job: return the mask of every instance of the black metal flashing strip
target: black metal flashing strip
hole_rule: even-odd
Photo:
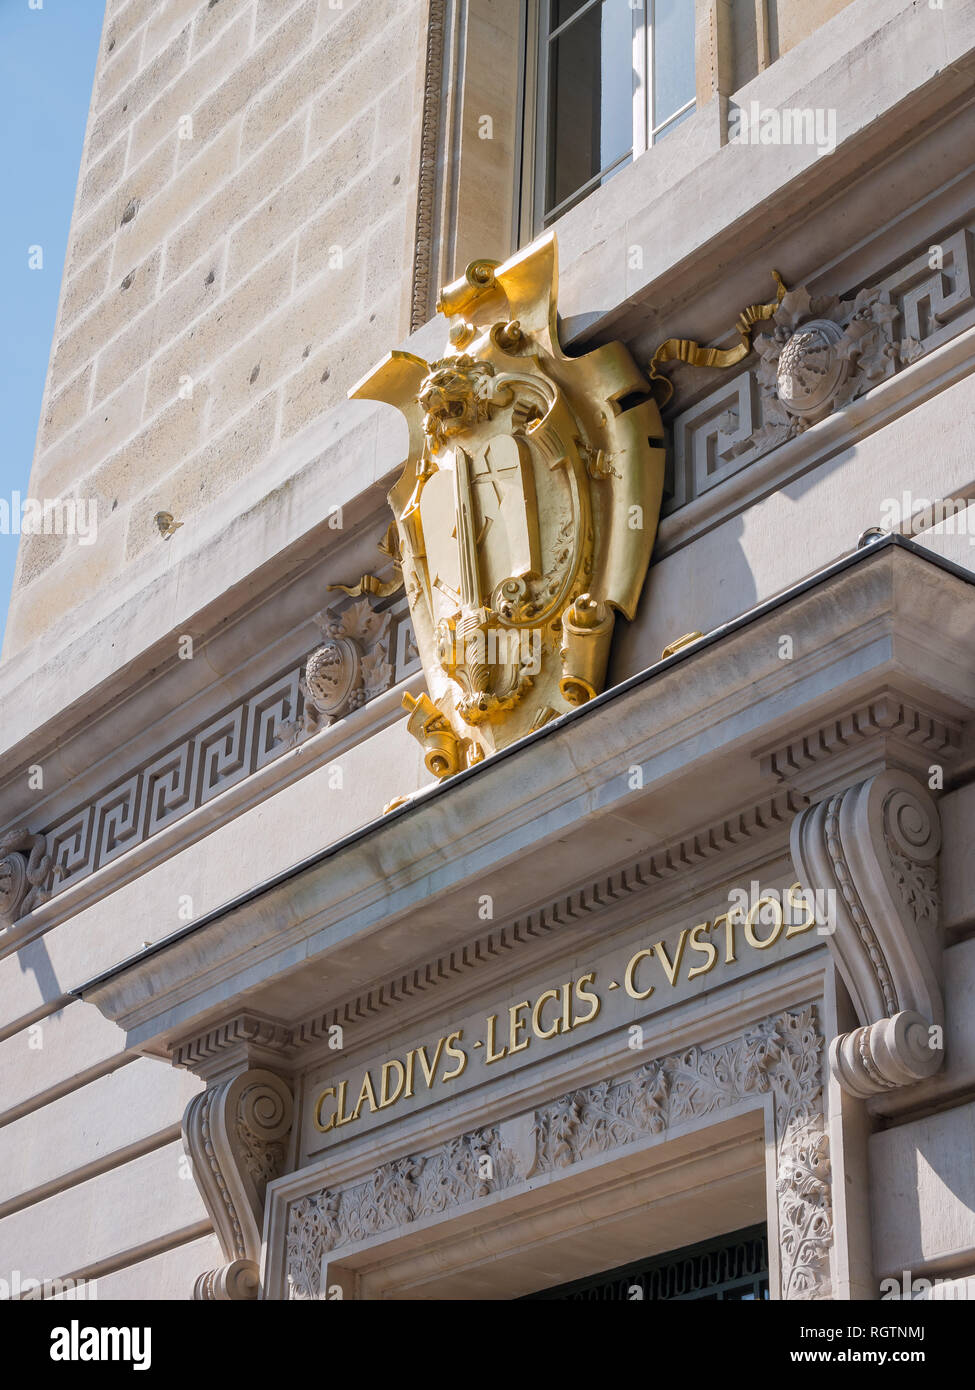
[[[465,781],[497,765],[522,750],[644,684],[696,654],[806,594],[814,588],[888,548],[901,548],[967,583],[975,585],[975,573],[898,534],[890,533],[859,548],[715,629],[668,658],[659,661],[605,691],[583,705],[558,717],[472,768],[464,769],[445,781],[417,792],[406,803],[372,820],[319,851],[267,879],[141,951],[133,954],[67,993],[75,998],[84,998],[85,994],[316,866]]]

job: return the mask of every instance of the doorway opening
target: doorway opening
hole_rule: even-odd
[[[762,1223],[732,1233],[524,1296],[519,1300],[633,1301],[734,1301],[767,1300],[769,1296],[769,1272],[767,1226]]]

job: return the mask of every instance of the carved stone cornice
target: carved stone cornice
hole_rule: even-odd
[[[287,1278],[292,1299],[322,1298],[321,1274],[324,1257],[380,1233],[406,1227],[495,1192],[518,1189],[543,1174],[552,1174],[741,1103],[753,1096],[771,1096],[774,1121],[774,1178],[779,1258],[779,1297],[795,1300],[830,1297],[829,1261],[833,1227],[829,1146],[823,1110],[822,1040],[813,1006],[768,1017],[732,1040],[710,1048],[693,1047],[652,1062],[620,1080],[600,1082],[565,1094],[526,1115],[461,1135],[430,1151],[391,1160],[349,1185],[309,1193],[291,1202],[287,1226]]]
[[[799,792],[789,790],[733,813],[598,880],[579,886],[447,952],[289,1025],[256,1013],[240,1013],[169,1045],[171,1062],[212,1081],[243,1065],[293,1068],[299,1055],[326,1042],[333,1027],[364,1023],[483,966],[493,965],[517,949],[545,939],[560,929],[609,913],[627,898],[653,892],[679,876],[748,844],[756,851],[762,842],[786,837],[788,826],[807,801]]]
[[[132,1047],[157,1052],[217,1025],[213,986],[220,980],[223,1016],[257,1011],[293,1027],[317,1011],[405,977],[459,950],[477,932],[494,931],[563,900],[573,882],[588,902],[592,888],[619,874],[629,847],[642,868],[641,846],[667,828],[682,848],[657,857],[653,907],[665,906],[689,883],[708,890],[785,848],[789,827],[780,825],[712,855],[710,827],[735,819],[715,812],[715,796],[726,794],[736,807],[755,807],[767,798],[807,794],[795,780],[765,779],[753,750],[782,748],[794,728],[820,730],[872,697],[901,687],[909,663],[917,706],[959,721],[975,703],[969,648],[975,585],[915,545],[893,536],[852,555],[714,637],[529,736],[516,748],[380,817],[290,866],[288,842],[264,859],[278,874],[120,965],[94,940],[91,978],[70,990],[125,1028]],[[842,789],[881,770],[859,761],[849,768],[840,752],[823,760],[823,772],[843,772]],[[366,935],[383,941],[383,974],[373,982],[362,978],[362,942]],[[494,890],[495,921],[462,926],[476,914],[477,894]],[[800,635],[793,661],[780,660],[777,638],[786,631]],[[598,923],[622,917],[638,900],[622,899]],[[261,836],[260,819],[240,831]],[[322,978],[334,982],[323,998]]]
[[[864,1098],[932,1076],[943,1061],[943,1009],[937,861],[941,838],[938,810],[926,790],[905,773],[887,771],[822,800],[797,817],[792,828],[792,857],[805,890],[816,893],[818,910],[824,914],[829,948],[845,983],[861,1026],[832,1041],[829,1063],[836,1078],[849,1093]]]
[[[330,1028],[372,1021],[387,1011],[482,967],[495,963],[517,949],[545,939],[560,929],[609,913],[627,898],[652,892],[682,875],[748,844],[756,850],[763,841],[785,838],[790,823],[807,801],[799,792],[789,790],[731,814],[596,881],[579,886],[435,958],[302,1019],[291,1026],[255,1013],[238,1014],[170,1046],[171,1062],[211,1080],[242,1064],[275,1066],[327,1041]]]
[[[269,1181],[283,1172],[287,1156],[287,1139],[293,1119],[293,1099],[288,1085],[278,1076],[268,1070],[249,1070],[211,1087],[190,1101],[183,1118],[184,1146],[191,1160],[195,1179],[214,1224],[227,1265],[203,1274],[196,1281],[193,1298],[204,1301],[254,1299],[258,1296],[265,1193]]]
[[[292,1032],[296,1049],[317,1044],[326,1038],[331,1027],[371,1020],[381,1013],[483,965],[493,963],[514,950],[547,937],[558,930],[607,913],[628,897],[649,893],[683,873],[698,870],[706,862],[747,843],[755,845],[777,834],[783,836],[788,825],[807,800],[798,792],[788,791],[732,814],[594,882],[586,883],[412,970],[298,1023]]]
[[[757,753],[764,773],[800,789],[809,797],[820,795],[828,788],[848,785],[852,776],[863,776],[890,766],[901,767],[926,781],[932,764],[944,764],[958,755],[961,745],[961,723],[931,712],[895,690],[885,689],[873,697]]]

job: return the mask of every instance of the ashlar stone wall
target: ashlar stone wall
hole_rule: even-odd
[[[334,404],[387,347],[407,334],[416,214],[417,149],[422,111],[427,0],[108,0],[29,497],[96,501],[97,540],[83,547],[71,535],[31,535],[22,543],[3,656],[14,654],[162,541],[154,517],[166,510],[184,523]]]

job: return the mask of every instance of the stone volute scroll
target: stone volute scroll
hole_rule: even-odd
[[[862,1026],[833,1040],[830,1049],[830,1070],[846,1091],[862,1099],[922,1080],[937,1072],[943,1061],[943,1006],[937,860],[941,841],[939,813],[927,791],[905,772],[885,771],[807,808],[793,821],[791,846],[793,861],[802,884],[826,905],[827,942]]]
[[[211,1087],[190,1101],[183,1119],[184,1144],[192,1164],[195,1178],[218,1235],[227,1265],[200,1275],[193,1290],[195,1301],[234,1301],[258,1298],[265,1195],[268,1182],[284,1170],[293,1115],[293,1098],[286,1081],[269,1070],[251,1069]]]

